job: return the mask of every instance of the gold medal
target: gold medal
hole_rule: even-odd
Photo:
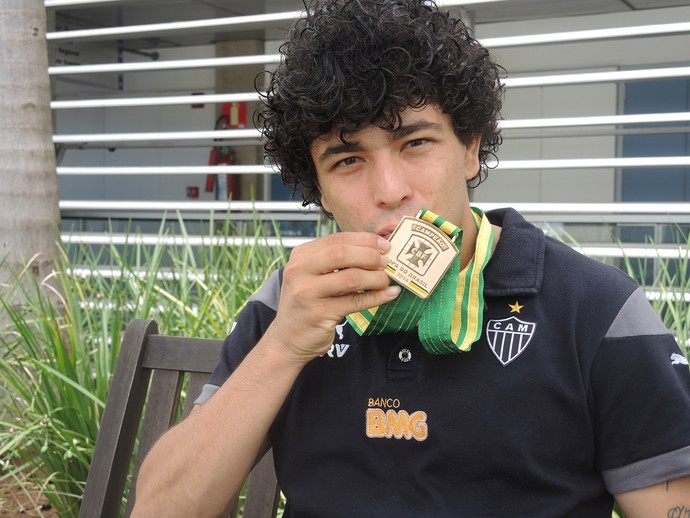
[[[391,247],[388,253],[389,257],[385,272],[395,281],[419,297],[425,299],[429,297],[448,269],[459,252],[454,242],[448,235],[436,226],[421,219],[405,216],[400,222],[389,239]]]

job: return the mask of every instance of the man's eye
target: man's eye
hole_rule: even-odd
[[[411,147],[417,147],[427,142],[427,140],[422,138],[418,138],[420,139],[415,139],[408,142],[408,145]]]
[[[356,163],[357,159],[356,157],[348,157],[338,162],[337,165],[345,166],[352,165]]]

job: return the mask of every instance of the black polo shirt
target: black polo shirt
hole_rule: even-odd
[[[484,332],[469,352],[439,356],[427,354],[413,331],[360,338],[346,322],[338,326],[332,350],[306,365],[270,429],[279,483],[288,500],[287,517],[463,516],[555,516],[611,517],[612,495],[690,474],[690,376],[686,360],[636,284],[620,271],[578,254],[567,246],[549,238],[511,209],[489,212],[491,222],[502,227],[501,239],[485,272]],[[276,314],[282,272],[276,272],[243,310],[225,344],[222,358],[200,403],[229,376],[261,336]]]

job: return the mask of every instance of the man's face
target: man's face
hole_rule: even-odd
[[[347,145],[341,141],[336,131],[316,139],[312,144],[311,153],[317,172],[323,208],[332,214],[342,231],[368,231],[388,238],[403,216],[414,216],[422,208],[428,209],[474,235],[474,224],[470,213],[466,182],[477,174],[479,167],[478,155],[479,139],[467,146],[461,143],[454,133],[451,118],[432,104],[415,110],[409,108],[401,113],[402,125],[391,133],[372,125],[352,135],[347,135]]]

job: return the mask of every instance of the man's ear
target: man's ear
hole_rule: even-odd
[[[324,211],[325,212],[330,214],[331,213],[327,199],[324,195],[322,191],[319,189],[319,198],[321,206]]]
[[[468,181],[477,176],[480,169],[478,156],[481,143],[481,137],[477,136],[473,141],[465,145],[466,149],[464,159],[464,167],[465,180]]]

